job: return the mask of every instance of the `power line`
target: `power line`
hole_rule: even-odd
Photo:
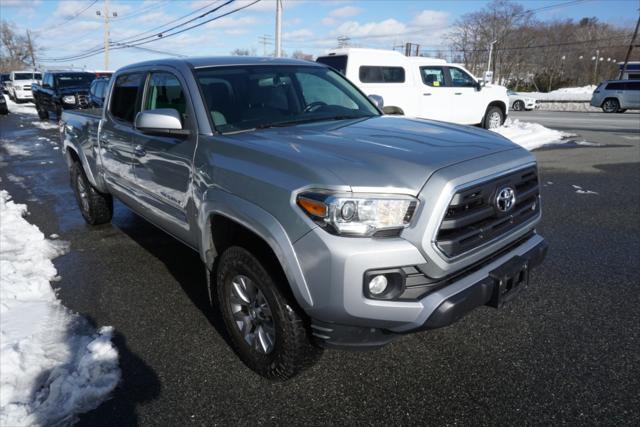
[[[254,1],[231,11],[225,13],[206,20],[197,24],[195,24],[187,28],[168,34],[164,34],[164,32],[158,33],[159,37],[129,45],[126,47],[114,47],[114,49],[121,49],[129,47],[134,47],[165,39],[169,37],[177,35],[206,24],[208,23],[232,14],[247,8],[257,3],[262,0],[254,0]],[[46,60],[48,61],[59,62],[63,61],[65,62],[73,60],[83,59],[101,53],[102,49],[101,49],[96,52],[92,52],[87,54],[61,59],[56,58]],[[218,9],[235,0],[231,0],[226,3],[216,8]]]
[[[161,1],[153,1],[153,4],[143,8],[136,11],[134,9],[133,13],[128,14],[121,16],[119,16],[113,19],[114,22],[127,20],[141,15],[145,13],[150,10],[159,8],[163,9],[169,4],[169,0],[165,0]]]
[[[78,11],[73,14],[67,19],[65,21],[61,22],[58,24],[44,29],[38,30],[34,30],[33,32],[39,35],[42,34],[46,33],[66,24],[78,17],[87,10],[89,9],[98,2],[98,0],[94,0],[86,7]]]
[[[183,19],[215,3],[214,1],[208,5],[174,20],[147,31],[112,42],[113,43],[126,43],[130,44],[139,41],[149,39],[155,37],[162,37],[163,33],[180,27],[210,14],[231,3],[236,0],[227,0],[225,3],[210,10],[204,13],[199,16],[177,25],[146,37],[135,38],[150,32],[157,28],[161,28],[172,23]],[[97,47],[72,55],[66,57],[56,58],[48,58],[47,61],[66,61],[76,59],[83,59],[78,57],[101,52],[105,48],[97,46]]]

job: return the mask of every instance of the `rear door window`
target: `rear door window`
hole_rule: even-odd
[[[403,67],[381,66],[361,66],[359,69],[359,78],[362,83],[401,83],[405,82],[405,71]]]
[[[636,91],[640,91],[640,81],[636,82],[627,82],[626,85],[626,89],[629,90]]]
[[[118,76],[114,86],[109,110],[112,116],[118,119],[126,122],[133,123],[135,115],[139,110],[140,94],[145,75],[142,73],[132,73]]]
[[[442,87],[446,86],[445,76],[443,67],[420,67],[423,83],[429,86],[436,87]]]

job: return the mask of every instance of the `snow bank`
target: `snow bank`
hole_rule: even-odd
[[[537,92],[518,92],[528,97],[532,97],[538,100],[555,101],[590,101],[593,93],[597,86],[593,85],[588,85],[590,86],[562,88],[547,93]]]
[[[511,140],[515,143],[530,151],[540,148],[547,145],[556,145],[571,141],[569,138],[574,137],[575,135],[547,128],[537,123],[522,122],[518,120],[509,119],[507,119],[502,127],[491,130]]]
[[[117,351],[111,342],[113,329],[105,326],[96,332],[84,318],[67,310],[57,298],[49,282],[56,278],[57,271],[50,260],[66,251],[65,244],[47,239],[38,228],[25,220],[26,206],[14,203],[6,191],[0,189],[0,426],[42,425],[63,425],[72,423],[77,414],[96,408],[110,393],[120,380]]]
[[[10,114],[11,113],[18,114],[25,114],[38,115],[34,104],[30,102],[28,103],[24,103],[18,104],[13,101],[6,96],[5,97]]]

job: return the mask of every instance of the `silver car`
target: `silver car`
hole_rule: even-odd
[[[609,80],[601,83],[595,90],[592,96],[591,102],[591,106],[601,108],[606,113],[623,113],[628,109],[640,109],[640,80]]]
[[[509,90],[507,92],[509,100],[510,107],[513,111],[517,111],[532,110],[536,108],[536,99],[532,97],[528,97],[520,93]]]

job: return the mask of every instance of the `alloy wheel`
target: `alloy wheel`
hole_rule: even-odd
[[[231,290],[229,298],[229,303],[234,321],[244,340],[248,346],[259,353],[268,354],[274,350],[276,334],[275,329],[275,324],[272,315],[271,309],[263,293],[249,277],[242,275],[236,275],[231,282]]]

